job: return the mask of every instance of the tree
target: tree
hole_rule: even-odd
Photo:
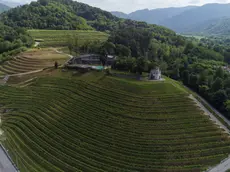
[[[195,74],[191,74],[190,76],[190,80],[189,84],[192,88],[196,90],[197,88],[198,90],[197,80],[198,82],[198,76]]]
[[[228,100],[224,103],[226,104],[224,104],[228,114],[228,117],[230,117],[230,100]]]
[[[224,77],[224,69],[223,71],[222,67],[219,67],[216,71],[215,75],[216,79],[218,77],[223,79]]]
[[[116,51],[115,49],[116,55],[125,57],[129,57],[131,55],[131,51],[130,48],[120,44],[117,44],[116,47]]]
[[[199,76],[197,84],[200,85],[208,85],[208,79],[206,74],[205,73],[201,73]]]
[[[228,79],[224,80],[224,88],[230,88],[230,78],[226,78]]]
[[[213,104],[214,104],[216,108],[221,109],[222,109],[224,104],[228,97],[227,96],[226,92],[224,90],[220,90],[216,92],[211,96],[213,97],[211,97]]]
[[[207,98],[208,97],[209,87],[206,85],[200,85],[199,88],[199,92],[203,97]]]
[[[168,66],[168,65],[165,61],[161,61],[159,65],[160,69],[162,72],[162,73],[166,73]]]
[[[213,81],[213,77],[214,76],[210,75],[208,77],[208,85],[211,89]]]
[[[137,72],[141,75],[143,74],[141,73],[143,73],[145,69],[147,64],[145,58],[143,57],[139,57],[136,61]]]
[[[188,42],[184,50],[184,53],[187,54],[191,52],[191,51],[194,47],[193,43],[192,42]]]
[[[105,52],[108,54],[114,54],[115,52],[115,45],[111,42],[106,41],[102,46],[102,48],[104,49],[104,53]]]
[[[222,89],[223,87],[223,80],[222,79],[218,77],[214,82],[212,85],[212,89],[211,87],[213,93],[214,92],[215,92]]]
[[[188,70],[184,70],[182,74],[183,83],[186,85],[189,85],[190,81],[190,77],[189,72]]]

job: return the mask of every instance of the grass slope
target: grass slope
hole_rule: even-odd
[[[1,65],[0,66],[0,76],[10,74],[10,75],[13,74],[25,73],[54,66],[55,61],[57,61],[59,65],[60,64],[64,64],[64,62],[66,62],[69,57],[66,55],[55,52],[54,49],[31,49],[23,53],[19,54],[15,57],[14,56],[11,60],[7,61]]]
[[[92,31],[88,31],[70,30],[28,30],[28,33],[36,40],[41,40],[45,41],[41,43],[41,46],[45,47],[56,46],[54,47],[67,46],[68,44],[68,40],[69,42],[70,38],[77,37],[79,41],[80,45],[81,44],[87,41],[106,41],[108,38],[108,34],[102,32]]]
[[[201,171],[212,165],[217,164],[230,153],[230,142],[229,137],[213,124],[198,108],[185,92],[174,86],[169,81],[161,82],[139,82],[103,76],[95,80],[68,79],[45,77],[39,78],[32,82],[30,86],[21,88],[4,86],[0,88],[0,100],[3,123],[2,127],[8,137],[4,144],[22,172],[35,171],[49,172],[76,171],[187,171]]]

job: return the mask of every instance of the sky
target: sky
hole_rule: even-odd
[[[197,6],[203,5],[209,3],[230,3],[230,0],[77,0],[80,2],[86,3],[92,6],[101,8],[102,9],[108,11],[119,11],[127,13],[129,13],[137,10],[149,8],[148,9],[162,8],[171,7],[181,7],[191,5],[199,5]],[[7,0],[9,2],[29,3],[31,0]]]

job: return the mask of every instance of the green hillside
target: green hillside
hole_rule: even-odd
[[[0,19],[4,24],[15,28],[20,27],[31,29],[37,29],[60,30],[91,30],[93,29],[99,31],[113,31],[120,28],[132,27],[152,29],[151,30],[156,33],[159,33],[165,36],[169,34],[171,35],[175,35],[175,33],[168,29],[154,25],[149,25],[143,22],[139,22],[127,20],[120,19],[114,16],[110,13],[94,7],[89,6],[89,5],[70,0],[39,0],[36,2],[32,2],[28,5],[21,6],[10,10],[4,14],[0,15]]]
[[[102,76],[97,80],[92,81],[72,79],[50,78],[40,78],[30,82],[31,86],[22,88],[4,86],[0,88],[0,99],[3,124],[2,127],[8,139],[4,143],[14,161],[22,172],[35,171],[43,172],[84,171],[201,171],[212,165],[217,164],[230,153],[230,138],[225,134],[210,121],[208,116],[204,115],[192,100],[188,98],[188,94],[175,87],[170,82],[143,82],[129,81]]]
[[[85,4],[70,0],[39,0],[36,2],[31,2],[31,4],[18,7],[11,10],[1,15],[1,20],[7,25],[14,27],[22,27],[38,29],[47,29],[70,30],[77,29],[81,30],[85,29],[88,30],[92,29],[92,27],[97,29],[101,27],[101,30],[111,30],[113,25],[115,21],[118,21],[118,18],[117,18],[108,12],[103,11],[97,8],[92,7],[86,4]]]
[[[81,44],[88,42],[97,41],[101,41],[103,42],[107,40],[108,38],[108,34],[102,32],[94,31],[73,30],[28,30],[28,33],[36,40],[41,41],[41,45],[42,47],[59,46],[67,46],[70,39],[74,37],[77,37],[80,45]]]
[[[219,19],[214,21],[207,26],[203,31],[204,34],[214,35],[225,36],[229,36],[230,32],[230,18],[222,18],[224,19]]]

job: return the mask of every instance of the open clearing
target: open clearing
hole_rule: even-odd
[[[90,31],[72,30],[29,30],[28,33],[36,40],[41,42],[40,46],[45,47],[51,47],[49,46],[56,47],[68,46],[68,41],[72,38],[77,37],[79,41],[79,44],[83,44],[84,42],[91,41],[106,41],[108,38],[108,34],[102,32],[94,31]]]
[[[201,171],[215,165],[228,156],[230,152],[230,137],[218,127],[197,107],[195,102],[189,98],[189,94],[174,86],[169,81],[159,82],[140,82],[105,76],[100,73],[91,74],[68,79],[61,77],[39,77],[26,83],[24,87],[12,87],[6,86],[0,87],[0,102],[3,115],[3,123],[2,127],[7,137],[4,146],[8,149],[10,154],[19,168],[23,172],[34,171],[67,172],[84,171]]]
[[[51,49],[46,48],[48,49],[32,49],[23,53],[20,54],[10,60],[6,62],[2,65],[0,65],[0,76],[7,75],[13,75],[17,74],[26,73],[43,69],[45,68],[54,66],[54,62],[56,61],[60,64],[64,64],[65,61],[69,58],[67,55],[58,53],[53,49],[49,48]]]

